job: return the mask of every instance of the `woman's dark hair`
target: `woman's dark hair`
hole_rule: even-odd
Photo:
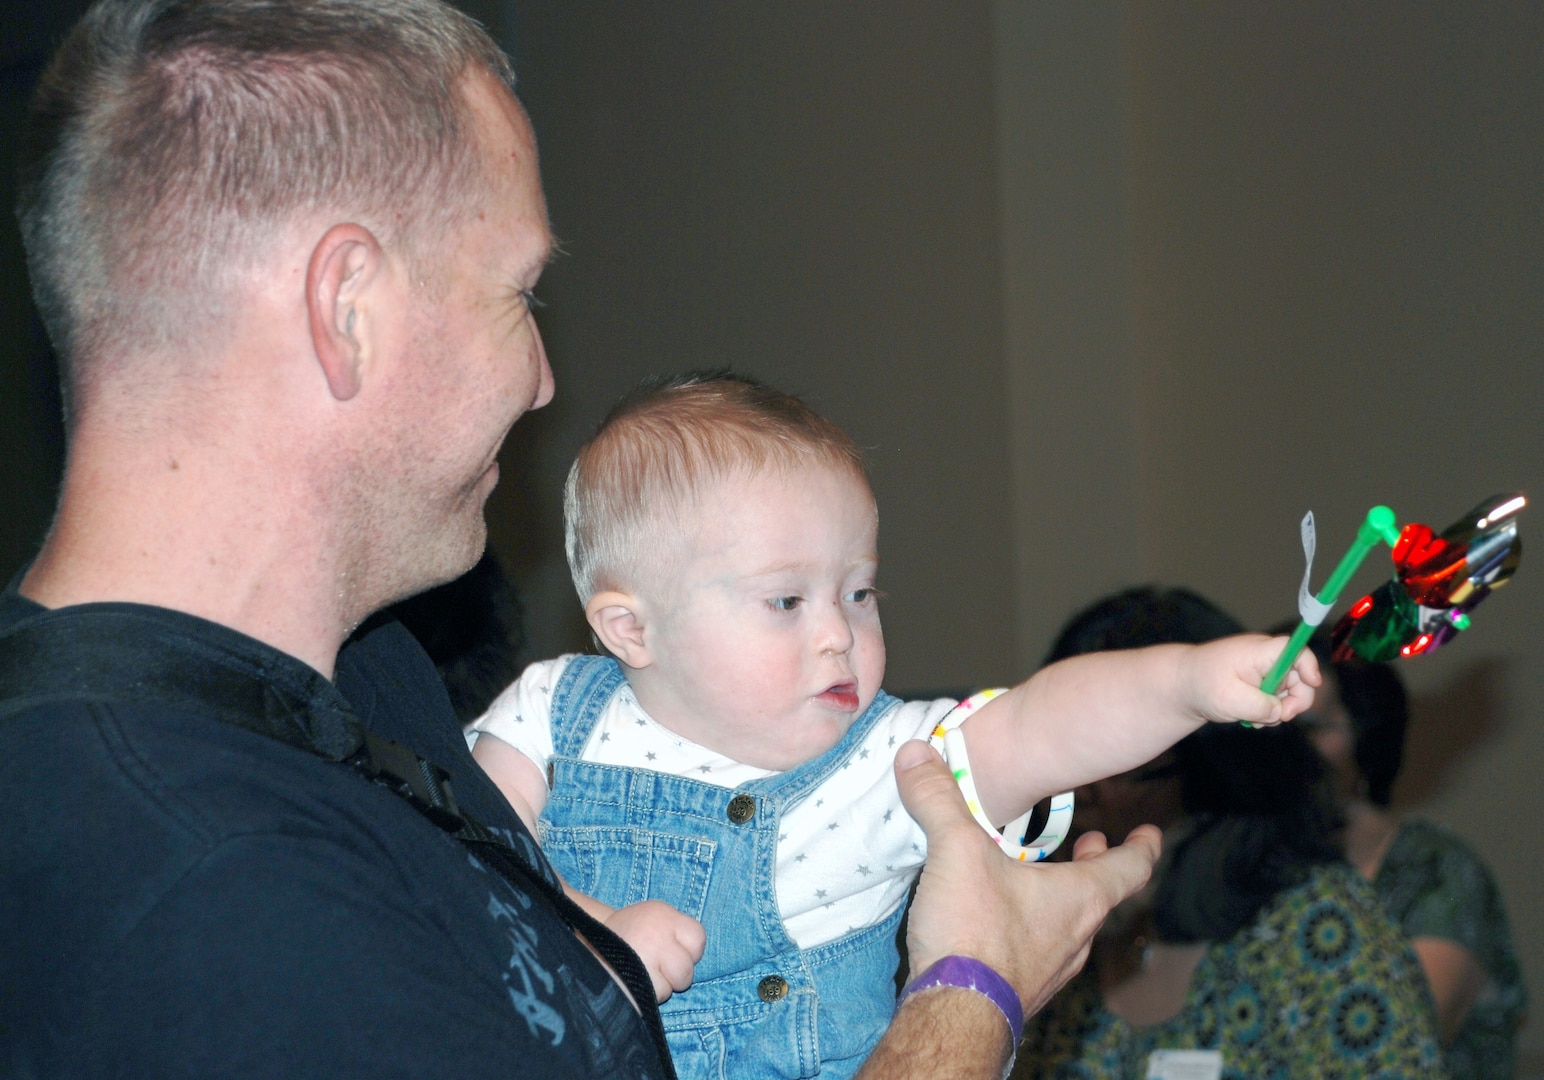
[[[1157,890],[1154,915],[1159,937],[1169,942],[1222,941],[1246,925],[1273,896],[1306,880],[1313,867],[1340,858],[1332,837],[1339,824],[1333,809],[1323,763],[1304,734],[1290,725],[1249,730],[1235,725],[1208,724],[1174,746],[1175,767],[1191,829],[1173,850]],[[1068,622],[1048,654],[1047,663],[1084,653],[1175,643],[1199,644],[1243,631],[1239,622],[1193,591],[1145,586],[1124,591],[1091,605]]]
[[[1409,715],[1408,695],[1400,675],[1392,664],[1355,661],[1331,664],[1329,636],[1320,630],[1308,642],[1322,668],[1333,670],[1340,689],[1340,696],[1351,721],[1355,761],[1367,784],[1366,797],[1376,805],[1386,807],[1390,804],[1392,787],[1402,766],[1405,738]]]
[[[1209,601],[1186,588],[1135,587],[1097,601],[1074,616],[1062,629],[1046,658],[1045,664],[1087,653],[1144,647],[1168,643],[1196,644],[1243,632],[1243,625]]]
[[[1183,802],[1192,830],[1176,845],[1155,896],[1155,927],[1161,940],[1176,942],[1225,940],[1252,921],[1256,913],[1276,895],[1305,881],[1312,867],[1340,858],[1333,836],[1339,825],[1326,782],[1326,767],[1304,732],[1290,724],[1253,730],[1234,725],[1209,724],[1175,746]]]

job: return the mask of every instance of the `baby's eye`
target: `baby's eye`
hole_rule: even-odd
[[[849,602],[860,604],[867,603],[873,596],[875,591],[871,588],[862,588],[854,591],[848,595]]]
[[[797,596],[785,596],[771,599],[769,603],[775,610],[782,611],[792,611],[796,609],[802,601],[802,598]]]
[[[540,298],[535,295],[533,289],[520,289],[519,294],[528,311],[533,312],[538,309],[546,307],[546,305]]]

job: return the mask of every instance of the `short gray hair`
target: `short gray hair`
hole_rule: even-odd
[[[45,73],[33,104],[18,210],[35,298],[64,367],[66,403],[100,356],[173,346],[219,320],[238,274],[256,264],[266,243],[301,214],[333,211],[413,253],[471,211],[483,170],[459,80],[477,65],[512,86],[508,61],[479,25],[439,0],[100,0],[70,34]]]

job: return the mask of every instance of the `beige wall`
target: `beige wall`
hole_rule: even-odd
[[[551,305],[541,314],[558,385],[556,404],[518,428],[504,458],[516,477],[495,495],[493,538],[511,556],[529,603],[532,641],[537,653],[584,641],[560,548],[558,491],[575,449],[613,399],[645,373],[729,365],[810,397],[868,448],[881,512],[881,572],[894,688],[967,685],[1010,677],[1015,653],[997,219],[989,10],[950,2],[847,5],[823,3],[650,5],[521,1],[509,30],[524,97],[536,125],[553,223],[568,255],[550,269],[538,291]]]
[[[1052,425],[1068,455],[1018,439],[1016,550],[1043,562],[1047,521],[1071,520],[1092,504],[1100,527],[1087,550],[1126,559],[1124,578],[1191,584],[1257,626],[1289,616],[1301,567],[1295,523],[1311,507],[1321,526],[1320,584],[1368,506],[1380,502],[1439,529],[1491,491],[1544,492],[1544,110],[1544,10],[1500,3],[1437,11],[1398,5],[1095,5],[1080,7],[995,3],[999,99],[1000,128],[1014,118],[1033,134],[1002,132],[1009,382],[1043,396],[1015,396],[1017,426]],[[1409,764],[1395,795],[1401,805],[1452,825],[1488,859],[1500,880],[1536,1004],[1544,990],[1544,799],[1541,795],[1544,614],[1539,563],[1527,560],[1517,581],[1478,612],[1471,637],[1404,670],[1416,695]],[[1018,575],[1021,628],[1066,605],[1066,592],[1031,570]],[[1074,563],[1068,577],[1105,582],[1110,571]],[[1388,570],[1382,555],[1355,582],[1368,589]],[[1544,1022],[1523,1036],[1534,1056],[1544,1050]],[[1025,660],[1038,651],[1032,632],[1020,638]]]

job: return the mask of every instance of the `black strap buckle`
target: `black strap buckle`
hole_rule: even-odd
[[[368,778],[389,788],[412,804],[439,827],[453,834],[462,828],[466,820],[456,801],[448,772],[405,746],[380,736],[365,728],[360,728],[363,747],[347,762]]]

